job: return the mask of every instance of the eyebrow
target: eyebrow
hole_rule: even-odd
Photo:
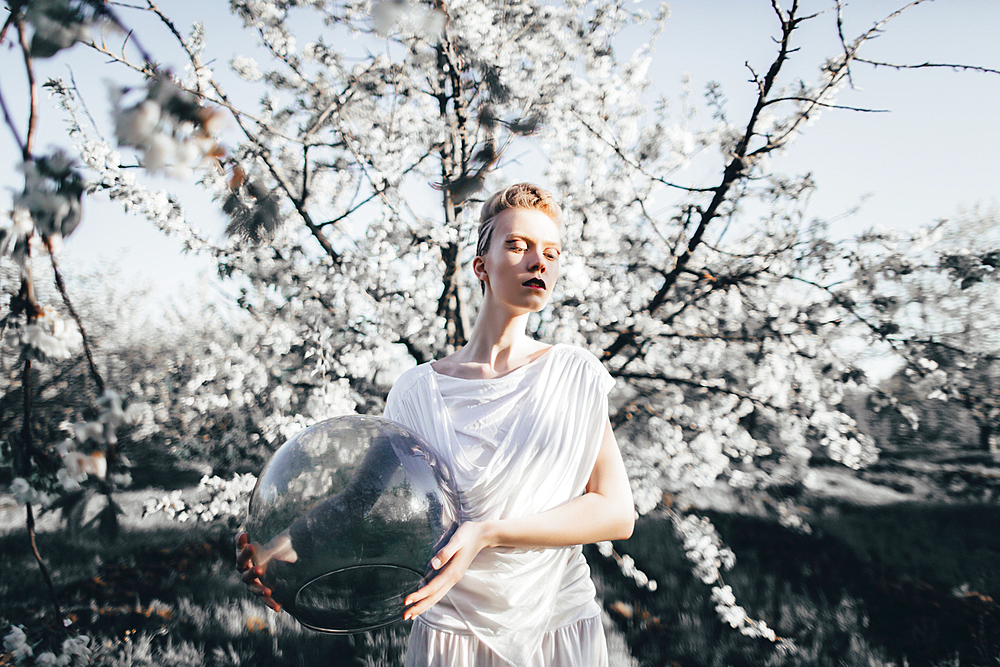
[[[517,240],[521,240],[532,243],[536,242],[536,239],[516,232],[510,232],[505,238],[505,242]],[[539,244],[541,245],[557,249],[561,252],[561,241],[542,241]]]

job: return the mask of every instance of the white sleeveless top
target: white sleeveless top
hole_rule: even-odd
[[[557,344],[538,358],[504,376],[490,379],[462,379],[436,373],[428,362],[403,374],[388,395],[384,416],[421,435],[442,461],[449,465],[458,489],[460,520],[505,519],[535,514],[566,503],[584,493],[604,435],[608,411],[607,395],[615,382],[593,354],[580,348]],[[420,621],[442,632],[475,635],[505,661],[515,666],[525,664],[541,643],[544,633],[600,614],[590,573],[580,546],[557,548],[494,548],[481,551],[462,578],[441,601],[421,615]]]

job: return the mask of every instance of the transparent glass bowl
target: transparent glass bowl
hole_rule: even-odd
[[[316,630],[341,634],[367,631],[402,619],[404,598],[423,584],[432,572],[428,561],[446,542],[456,527],[456,496],[451,475],[420,438],[398,425],[380,417],[348,416],[322,421],[300,432],[279,448],[262,472],[251,495],[245,528],[254,544],[265,553],[272,544],[290,538],[296,561],[270,560],[262,579],[276,601],[303,625]]]

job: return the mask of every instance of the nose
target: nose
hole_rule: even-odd
[[[529,271],[545,273],[547,263],[542,253],[537,251],[530,257]]]

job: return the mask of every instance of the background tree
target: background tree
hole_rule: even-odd
[[[708,523],[686,513],[708,487],[723,485],[743,507],[778,514],[786,524],[805,528],[794,501],[812,464],[831,460],[856,469],[876,460],[876,447],[841,406],[845,392],[866,384],[847,344],[884,342],[920,368],[921,320],[904,333],[895,321],[890,270],[875,234],[837,245],[824,224],[807,217],[812,178],[772,172],[769,157],[787,148],[802,127],[833,107],[869,43],[898,13],[856,36],[845,34],[839,2],[828,12],[806,3],[772,4],[775,26],[773,58],[747,67],[756,98],[741,118],[728,111],[723,90],[708,89],[706,123],[655,98],[648,73],[666,9],[651,15],[626,2],[544,3],[293,3],[259,0],[230,4],[263,56],[235,55],[229,66],[243,81],[231,92],[201,24],[183,32],[155,3],[126,8],[174,41],[186,75],[170,75],[130,38],[84,35],[87,23],[123,25],[125,21],[89,2],[53,4],[73,8],[68,37],[40,18],[44,4],[21,3],[9,15],[27,44],[26,22],[33,22],[40,47],[25,46],[26,62],[77,41],[131,71],[136,83],[113,90],[113,130],[92,121],[72,80],[46,83],[66,110],[82,163],[96,176],[91,188],[145,215],[194,250],[213,254],[246,314],[224,338],[129,386],[150,405],[171,406],[152,431],[175,430],[184,447],[229,468],[256,465],[267,450],[307,424],[343,412],[379,413],[387,390],[405,367],[443,355],[463,344],[479,293],[469,273],[476,208],[485,193],[526,173],[512,152],[529,148],[545,155],[543,169],[530,171],[550,184],[566,207],[564,281],[550,308],[528,324],[535,336],[580,344],[597,353],[617,380],[612,411],[641,512],[668,511],[727,622],[750,634],[774,635],[741,612],[719,575],[732,558]],[[11,218],[12,250],[26,268],[31,235],[54,236],[40,198],[78,211],[84,182],[63,157],[32,158],[26,151],[26,187]],[[131,155],[146,171],[185,176],[193,169],[230,219],[228,241],[218,244],[194,231],[177,199],[150,190],[132,170]],[[786,72],[800,42],[813,30],[833,31],[841,45],[807,82]],[[715,164],[715,176],[703,182],[681,182],[682,168],[696,159]],[[651,40],[626,59],[618,55],[622,36],[631,30]],[[240,135],[222,148],[214,137],[225,113]],[[47,315],[28,309],[25,329]],[[248,90],[259,91],[259,104],[240,102]]]

